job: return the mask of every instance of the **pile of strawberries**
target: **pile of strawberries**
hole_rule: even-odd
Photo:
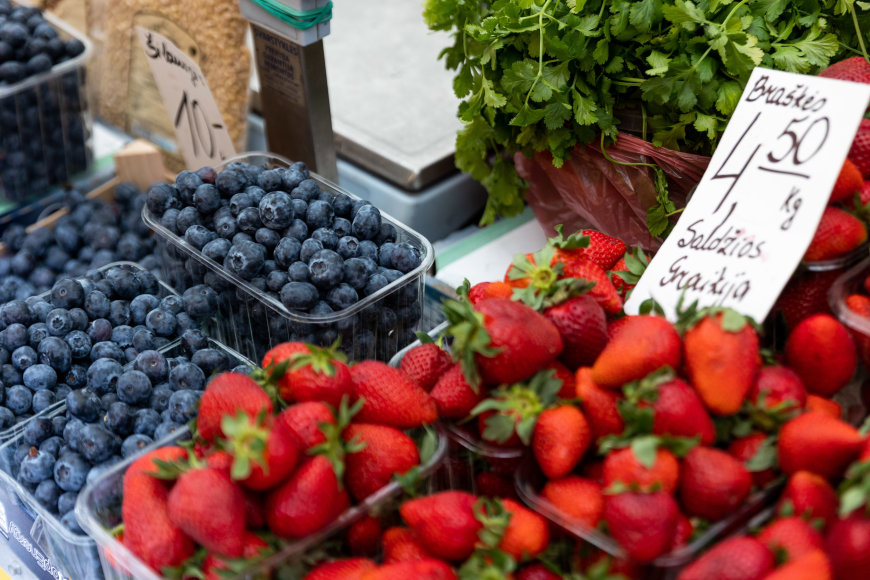
[[[407,431],[430,424],[437,419],[436,408],[425,392],[401,371],[378,361],[362,361],[349,368],[335,349],[323,349],[301,343],[284,343],[267,352],[261,369],[249,376],[227,372],[213,377],[203,394],[191,444],[159,448],[134,461],[124,474],[121,543],[155,571],[166,573],[169,569],[198,570],[199,577],[219,578],[219,571],[268,556],[290,541],[301,539],[326,528],[355,504],[382,490],[398,476],[406,478],[408,486],[434,449],[434,432],[424,428],[420,446]]]

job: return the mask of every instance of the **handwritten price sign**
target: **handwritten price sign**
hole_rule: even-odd
[[[675,319],[675,306],[682,295],[687,304],[697,300],[701,306],[728,306],[759,321],[766,317],[810,243],[870,97],[870,86],[757,68],[752,75],[707,170],[683,214],[626,303],[626,312],[637,313],[641,303],[651,297],[660,303],[671,320]]]
[[[139,27],[135,27],[147,57],[156,83],[165,106],[173,122],[178,142],[188,167],[195,170],[201,167],[217,165],[226,158],[235,155],[235,150],[214,98],[198,65],[168,39],[158,33]]]

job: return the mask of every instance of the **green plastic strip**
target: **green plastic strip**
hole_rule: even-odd
[[[332,19],[332,1],[328,2],[325,6],[307,11],[301,11],[286,6],[275,0],[251,0],[256,4],[269,13],[283,22],[299,30],[306,30]]]

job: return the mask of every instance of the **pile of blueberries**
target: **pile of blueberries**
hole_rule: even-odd
[[[359,315],[330,324],[316,323],[316,319],[346,310],[417,268],[422,262],[421,248],[398,232],[370,202],[322,190],[302,161],[285,168],[265,169],[253,164],[233,161],[217,174],[212,168],[180,172],[173,184],[152,185],[147,194],[148,217],[175,238],[176,243],[164,243],[160,257],[167,281],[178,289],[203,284],[219,294],[222,320],[236,329],[235,336],[256,343],[238,347],[258,359],[271,345],[291,339],[326,345],[341,337],[342,348],[355,358],[389,356],[412,340],[422,314],[422,300],[417,283],[406,284],[366,308]],[[204,265],[201,256],[216,262],[227,272],[253,286],[259,294],[272,296],[288,309],[313,322],[290,320]],[[174,247],[181,244],[180,237],[196,257]]]
[[[103,358],[95,362],[88,371],[88,387],[70,391],[66,397],[67,405],[65,411],[35,417],[25,425],[19,445],[13,450],[6,451],[12,472],[22,486],[31,491],[35,499],[49,511],[57,515],[64,526],[76,533],[82,533],[72,511],[80,490],[118,462],[139,453],[154,441],[162,439],[185,426],[196,414],[201,393],[212,374],[229,370],[246,373],[250,368],[210,341],[198,330],[186,331],[181,344],[167,351],[144,350],[137,355],[133,362],[123,366],[113,359]]]
[[[21,202],[31,195],[42,193],[52,185],[63,182],[71,175],[84,169],[87,164],[87,131],[85,120],[87,105],[85,89],[84,68],[80,67],[58,77],[48,79],[32,87],[14,91],[0,100],[0,195],[15,202]],[[29,77],[50,71],[54,65],[79,56],[86,48],[78,39],[62,40],[54,27],[44,19],[40,10],[32,7],[14,6],[7,0],[0,0],[0,95],[6,89]]]
[[[139,263],[145,269],[156,271],[160,266],[154,251],[155,242],[150,230],[141,219],[141,210],[146,198],[132,183],[120,183],[114,190],[115,201],[110,203],[97,199],[89,200],[76,190],[70,190],[65,193],[65,205],[69,213],[57,220],[52,228],[40,228],[28,234],[23,226],[16,224],[7,226],[0,237],[5,249],[0,256],[0,304],[15,299],[22,299],[50,290],[58,278],[83,276],[89,271],[117,261],[131,261]]]

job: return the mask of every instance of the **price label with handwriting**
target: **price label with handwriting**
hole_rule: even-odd
[[[728,306],[760,322],[765,319],[809,245],[870,98],[870,85],[776,71],[757,67],[752,74],[737,107],[703,177],[681,217],[637,285],[624,310],[635,314],[646,299],[654,298],[672,321],[676,316],[676,305],[682,296],[685,305],[697,301],[700,306]]]
[[[203,74],[197,64],[167,38],[153,31],[137,26],[137,31],[157,86],[175,130],[178,143],[188,167],[193,170],[206,166],[213,166],[234,155],[235,151],[221,114]]]

